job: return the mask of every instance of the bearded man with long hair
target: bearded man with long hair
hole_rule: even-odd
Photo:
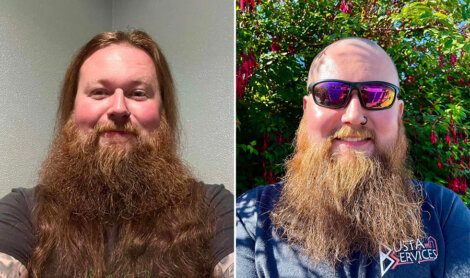
[[[82,47],[69,66],[64,79],[59,105],[56,135],[48,155],[41,168],[39,183],[34,189],[16,189],[0,201],[0,277],[137,277],[219,277],[232,275],[233,253],[233,197],[223,186],[202,184],[196,180],[178,155],[178,117],[173,82],[167,62],[158,46],[149,35],[141,31],[109,32],[99,34]]]
[[[404,102],[399,99],[399,79],[395,65],[382,48],[372,41],[358,38],[348,38],[336,42],[328,46],[316,56],[311,65],[308,77],[308,92],[303,101],[304,113],[295,137],[295,152],[286,162],[286,173],[281,183],[254,189],[237,198],[237,277],[470,277],[470,213],[458,196],[442,186],[414,180],[407,158],[408,145],[402,121]]]

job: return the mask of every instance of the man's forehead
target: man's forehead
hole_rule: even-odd
[[[386,52],[372,41],[361,39],[352,38],[339,41],[328,46],[316,56],[311,65],[309,72],[308,83],[323,79],[335,78],[342,75],[340,71],[347,69],[356,73],[357,80],[348,80],[351,81],[365,81],[360,78],[371,78],[375,73],[380,74],[385,74],[395,76],[392,83],[398,83],[395,66]]]

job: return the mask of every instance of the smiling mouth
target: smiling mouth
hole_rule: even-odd
[[[133,140],[134,140],[135,136],[133,133],[121,130],[109,130],[101,133],[101,138],[100,142],[106,144],[120,144],[129,142]]]
[[[334,139],[337,140],[349,142],[356,142],[369,141],[372,139],[369,137],[338,137]]]

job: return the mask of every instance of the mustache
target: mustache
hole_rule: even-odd
[[[329,136],[328,135],[328,140],[331,142],[336,139],[350,138],[354,138],[369,139],[373,141],[375,140],[376,136],[375,137],[375,132],[371,130],[366,127],[362,126],[358,128],[352,128],[351,126],[345,125],[341,127],[341,128],[333,130]]]
[[[131,134],[135,136],[139,135],[138,129],[130,122],[126,122],[125,124],[121,125],[116,125],[115,123],[111,122],[107,122],[103,123],[97,123],[94,128],[94,133],[98,136],[103,134],[103,133],[116,131],[123,132]]]

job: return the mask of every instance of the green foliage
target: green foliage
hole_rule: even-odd
[[[417,178],[446,185],[459,192],[468,206],[470,191],[466,189],[470,176],[469,138],[470,72],[469,5],[463,0],[391,1],[380,0],[372,1],[359,0],[343,1],[252,1],[240,0],[237,9],[237,192],[241,193],[255,186],[276,181],[283,176],[283,162],[293,149],[291,144],[302,113],[302,98],[306,93],[306,79],[309,65],[316,54],[327,45],[338,39],[353,36],[374,40],[388,52],[396,64],[401,81],[400,97],[405,101],[404,123],[411,147],[410,152]]]

